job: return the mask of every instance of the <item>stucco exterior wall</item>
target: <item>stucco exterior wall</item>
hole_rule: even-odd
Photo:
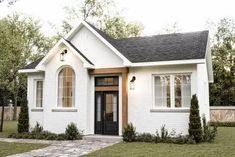
[[[210,119],[209,106],[209,91],[208,76],[207,71],[206,64],[197,64],[197,93],[198,101],[199,105],[200,113],[201,116],[205,115],[207,121],[211,120]]]
[[[205,88],[196,86],[202,86],[205,78],[206,77],[197,75],[206,75],[203,73],[197,73],[198,68],[197,65],[176,65],[172,66],[164,66],[148,67],[130,68],[128,80],[130,81],[133,76],[137,77],[136,78],[135,85],[135,89],[133,90],[128,89],[128,104],[129,108],[128,113],[128,121],[133,123],[136,128],[138,132],[146,132],[155,133],[156,129],[160,129],[162,125],[165,125],[168,130],[174,129],[177,133],[181,133],[188,134],[188,125],[189,109],[181,110],[182,109],[168,110],[154,110],[153,103],[154,103],[153,88],[153,75],[158,74],[191,73],[191,94],[195,94],[199,95],[199,100],[201,105],[207,105],[206,103],[204,104],[206,98],[202,96],[209,94],[205,92],[202,94],[198,94]],[[207,112],[207,107],[200,107],[201,113],[209,114],[209,108]],[[204,68],[203,66],[199,68]]]
[[[44,80],[44,73],[30,73],[28,74],[27,87],[27,94],[28,104],[29,116],[29,120],[30,128],[34,127],[36,123],[37,122],[42,125],[44,126],[44,113],[42,112],[32,112],[32,110],[36,108],[36,99],[35,95],[36,87],[36,80]],[[45,103],[45,101],[42,102]],[[45,91],[44,94],[45,96]],[[44,85],[45,87],[45,84]]]
[[[121,67],[123,66],[123,62],[121,58],[118,56],[99,39],[85,27],[82,27],[80,31],[72,38],[71,42],[93,63],[96,67],[97,68],[119,67]]]

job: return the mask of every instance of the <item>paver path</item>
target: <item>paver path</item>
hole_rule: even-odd
[[[90,138],[82,140],[74,141],[50,141],[40,140],[20,139],[14,139],[0,138],[0,141],[8,142],[12,142],[31,143],[35,143],[50,144],[48,147],[36,150],[33,150],[29,152],[14,155],[8,156],[11,157],[76,157],[87,154],[94,151],[114,144],[120,142],[120,139],[115,139],[103,138],[105,139]]]

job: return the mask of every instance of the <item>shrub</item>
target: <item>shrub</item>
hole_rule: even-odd
[[[37,139],[52,140],[67,140],[67,138],[65,134],[57,134],[46,131],[43,131],[39,133],[32,132],[28,133],[15,133],[11,134],[8,136],[9,138],[24,139]]]
[[[62,134],[58,134],[56,140],[60,140],[58,141],[62,140],[66,140],[67,138],[67,137],[63,132]]]
[[[21,110],[19,115],[18,124],[18,133],[28,132],[29,130],[29,118],[28,111],[27,100],[23,99],[23,101],[21,103]]]
[[[208,122],[207,124],[206,119],[204,115],[202,119],[203,123],[203,141],[206,142],[211,142],[215,139],[217,132],[217,126],[213,126],[213,128],[212,130],[209,124],[208,126]]]
[[[37,122],[35,126],[32,131],[32,132],[25,133],[27,132],[21,133],[15,133],[11,134],[8,136],[9,138],[24,139],[36,139],[53,140],[75,140],[81,139],[81,135],[78,130],[74,123],[68,125],[66,129],[66,135],[65,133],[61,134],[58,134],[52,133],[48,131],[43,131],[43,127],[38,123]]]
[[[173,130],[169,133],[167,129],[166,130],[165,125],[162,126],[160,130],[160,132],[156,131],[156,135],[155,135],[148,133],[141,133],[137,134],[135,130],[135,127],[130,123],[124,128],[123,137],[123,141],[128,142],[134,142],[132,141],[139,142],[147,142],[164,143],[183,144],[195,144],[196,142],[192,137],[188,135],[184,135],[180,134],[176,135],[176,132]]]
[[[41,133],[43,130],[43,128],[37,121],[36,124],[34,128],[33,128],[31,132],[34,133]]]
[[[136,130],[132,123],[131,123],[127,124],[127,125],[124,129],[123,133],[122,137],[123,135],[123,141],[128,142],[134,142],[136,138],[136,133],[137,135]]]
[[[80,132],[78,130],[75,124],[73,123],[69,123],[71,124],[68,124],[66,129],[65,134],[67,138],[67,140],[77,140],[82,138],[80,137],[82,137]]]
[[[235,127],[235,122],[209,122],[210,127],[211,126],[220,127]]]
[[[136,141],[139,142],[154,142],[155,136],[149,133],[141,133],[143,134],[138,134],[136,137]]]
[[[155,142],[157,143],[161,142],[168,143],[170,139],[171,138],[175,136],[175,131],[173,130],[169,133],[167,129],[166,130],[165,125],[163,125],[160,130],[160,134],[157,129],[156,133]]]
[[[197,143],[201,142],[202,140],[202,132],[201,119],[199,115],[199,109],[197,97],[196,95],[193,95],[191,101],[190,113],[189,120],[189,136],[191,136],[196,142]]]
[[[179,144],[183,144],[188,143],[188,137],[190,136],[184,136],[180,134],[174,137],[170,137],[168,140],[169,143]]]

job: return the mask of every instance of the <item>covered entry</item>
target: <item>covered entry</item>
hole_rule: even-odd
[[[127,88],[126,90],[127,78],[128,68],[112,68],[110,69],[94,69],[89,71],[90,76],[91,75],[95,75],[94,80],[95,80],[95,84],[94,111],[94,133],[96,134],[113,135],[119,135],[120,131],[127,123],[127,116],[128,118],[127,111]],[[119,113],[119,104],[121,104],[121,110]],[[119,94],[121,94],[121,98],[119,103]],[[119,80],[120,75],[121,79]]]

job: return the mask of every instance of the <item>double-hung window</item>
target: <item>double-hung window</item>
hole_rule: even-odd
[[[37,80],[36,83],[36,107],[39,108],[43,107],[43,81],[41,80]]]
[[[165,75],[154,75],[154,107],[157,108],[186,108],[190,107],[191,93],[191,75],[189,74],[167,74]]]

